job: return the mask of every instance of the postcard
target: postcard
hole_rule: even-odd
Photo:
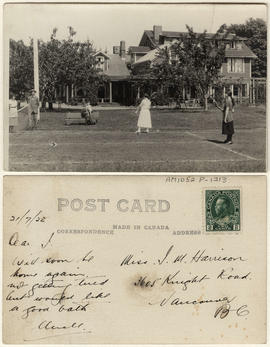
[[[266,162],[267,41],[267,3],[251,2],[177,3],[119,3],[23,2],[6,3],[3,10],[4,72],[5,169],[10,171],[41,172],[266,172]]]
[[[127,344],[234,343],[248,344],[266,342],[266,177],[262,176],[118,176],[5,176],[4,181],[3,294],[3,341],[9,344]]]

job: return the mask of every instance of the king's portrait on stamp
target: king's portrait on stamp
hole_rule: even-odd
[[[216,231],[240,231],[240,189],[236,189],[232,190],[205,190],[205,218],[206,230],[207,232]]]

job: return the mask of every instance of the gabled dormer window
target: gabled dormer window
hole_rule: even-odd
[[[242,43],[243,42],[239,41],[237,42],[236,43],[236,49],[241,50],[242,48]]]
[[[96,57],[97,64],[98,63],[104,63],[104,57],[103,56],[100,56]]]
[[[232,49],[236,48],[236,42],[235,41],[231,41],[227,43],[226,46],[227,49]]]
[[[99,55],[101,56],[96,56],[96,66],[97,68],[102,70],[102,71],[106,70],[105,64],[103,63],[105,63],[105,59],[104,56]]]
[[[240,41],[231,41],[227,43],[226,46],[227,49],[242,49],[242,42]]]

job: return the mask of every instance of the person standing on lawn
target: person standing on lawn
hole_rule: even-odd
[[[231,92],[229,91],[230,92],[226,92],[223,108],[219,107],[216,102],[215,100],[214,102],[215,106],[223,112],[222,130],[222,134],[227,135],[227,137],[224,143],[232,144],[232,137],[234,133],[234,127],[233,116],[235,103]]]
[[[10,95],[9,104],[9,131],[12,132],[14,131],[14,129],[18,124],[18,110],[17,112],[18,104],[16,98],[15,100],[15,95],[11,93]]]
[[[151,102],[148,94],[144,94],[144,96],[140,104],[136,110],[136,114],[139,113],[138,121],[137,126],[138,128],[136,132],[137,134],[141,133],[141,129],[144,128],[146,129],[146,133],[149,133],[149,129],[152,128],[151,116],[150,112]]]
[[[36,129],[38,121],[39,105],[39,100],[37,96],[36,97],[36,92],[33,88],[31,91],[31,94],[28,101],[29,101],[29,127],[31,130]]]

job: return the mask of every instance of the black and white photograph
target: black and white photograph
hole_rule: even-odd
[[[266,164],[267,7],[265,3],[229,3],[125,3],[5,3],[4,8],[4,77],[5,169],[10,171],[61,172],[265,172]]]

